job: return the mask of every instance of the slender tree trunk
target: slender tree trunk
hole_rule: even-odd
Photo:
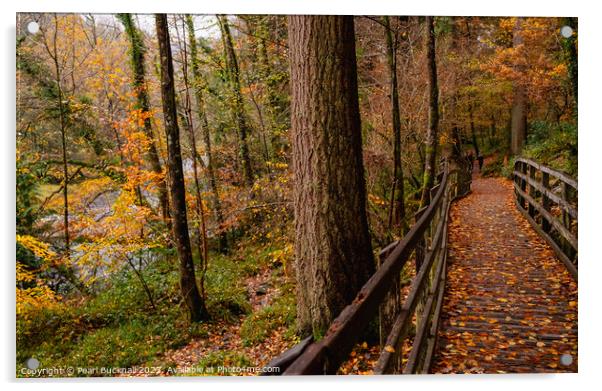
[[[423,171],[424,168],[426,159],[425,154],[424,148],[424,144],[419,141],[415,131],[410,130],[410,134],[413,140],[416,145],[416,149],[418,156],[420,166]],[[420,174],[423,174],[422,170]]]
[[[283,156],[283,144],[281,139],[283,130],[279,120],[279,116],[280,110],[277,89],[278,80],[271,65],[268,49],[269,32],[268,21],[269,15],[258,15],[244,17],[249,34],[252,38],[251,43],[253,50],[255,54],[254,63],[259,80],[263,83],[264,89],[259,98],[262,104],[261,109],[251,89],[250,93],[251,98],[257,110],[262,129],[262,139],[266,153],[266,161],[271,158],[278,158]],[[266,132],[269,133],[271,152],[267,147]],[[266,120],[264,121],[264,111]]]
[[[138,278],[143,288],[151,306],[153,310],[156,310],[156,306],[149,287],[144,278],[140,270],[137,269],[130,257],[126,255],[126,259],[128,263]],[[139,266],[141,270],[141,263]]]
[[[512,115],[512,111],[511,109],[507,119],[505,129],[504,139],[505,159],[509,158],[512,153],[512,147],[511,149],[512,141],[512,119],[513,119]]]
[[[144,56],[146,51],[141,33],[134,24],[131,14],[118,14],[118,17],[122,23],[126,33],[130,42],[130,60],[133,73],[132,85],[136,94],[137,102],[137,108],[144,114],[150,113],[150,102],[146,82]],[[144,120],[144,132],[149,142],[147,157],[153,171],[156,174],[161,178],[158,184],[159,196],[159,200],[163,219],[169,222],[169,202],[167,194],[167,189],[166,180],[162,169],[155,137],[153,133],[150,115],[145,115]]]
[[[430,190],[433,186],[436,173],[436,158],[438,142],[438,123],[439,119],[438,96],[436,57],[435,35],[434,30],[434,17],[427,15],[426,20],[427,37],[426,42],[427,62],[429,93],[429,108],[427,137],[425,149],[425,164],[422,193],[420,206],[423,207],[430,203]]]
[[[496,119],[494,114],[491,114],[490,119],[491,119],[490,126],[490,146],[493,147],[497,140],[497,134]]]
[[[271,136],[270,141],[272,149],[272,156],[277,159],[282,157],[282,151],[285,146],[282,141],[282,129],[278,119],[278,115],[280,110],[277,92],[277,82],[273,75],[273,70],[270,61],[267,42],[269,35],[269,28],[267,24],[267,16],[262,16],[258,22],[256,32],[258,38],[257,43],[258,59],[261,77],[265,83],[266,91],[264,95],[264,104],[267,109]]]
[[[199,293],[195,276],[195,271],[189,235],[185,195],[185,187],[182,163],[177,116],[172,57],[167,20],[166,14],[155,14],[156,28],[159,46],[161,78],[161,92],[168,153],[168,165],[170,184],[169,188],[171,197],[171,211],[174,239],[180,261],[180,284],[183,296],[190,312],[191,321],[196,322],[209,318],[204,301]]]
[[[247,185],[252,185],[254,179],[247,137],[250,130],[247,123],[245,116],[244,104],[241,90],[240,73],[237,58],[234,49],[232,37],[230,32],[229,23],[226,16],[220,15],[218,19],[221,31],[225,54],[228,78],[228,83],[233,96],[232,113],[238,130],[239,142],[239,153],[242,166],[243,176],[244,180]]]
[[[464,160],[462,145],[462,140],[458,123],[457,113],[458,101],[458,97],[455,92],[451,98],[450,102],[449,112],[452,113],[451,134],[451,158],[457,162],[460,162]]]
[[[401,157],[401,125],[397,73],[397,35],[393,33],[389,17],[384,15],[383,20],[387,54],[387,61],[389,69],[391,113],[393,136],[393,178],[388,220],[388,226],[391,231],[393,224],[397,227],[399,234],[402,238],[406,230],[405,221],[405,206],[404,181]],[[387,294],[379,310],[379,324],[380,344],[384,347],[384,342],[391,328],[396,317],[401,309],[400,290],[400,278],[398,274],[393,281],[393,290]]]
[[[180,37],[176,19],[176,28],[178,43],[181,49],[182,77],[184,85],[184,107],[186,126],[191,152],[193,170],[195,198],[195,213],[198,220],[193,224],[196,232],[196,241],[197,250],[200,262],[199,281],[200,294],[203,299],[206,300],[205,282],[205,278],[208,265],[208,252],[207,235],[203,202],[202,197],[202,192],[199,180],[199,169],[198,165],[202,162],[198,154],[197,145],[192,112],[192,105],[190,93],[190,86],[188,74],[188,45],[186,42],[186,26],[182,24],[183,40]]]
[[[475,150],[475,158],[478,158],[480,156],[480,152],[477,137],[474,123],[474,119],[472,102],[469,101],[468,103],[469,123],[471,132],[471,136],[474,152]]]
[[[71,251],[71,237],[69,225],[69,198],[68,191],[70,181],[77,175],[80,170],[76,170],[72,175],[69,175],[69,164],[67,148],[67,133],[70,127],[68,114],[68,98],[65,94],[62,84],[64,75],[58,47],[58,39],[59,23],[58,14],[53,14],[54,26],[54,30],[50,42],[48,42],[45,32],[42,32],[42,42],[54,66],[55,75],[55,79],[48,83],[44,82],[44,87],[53,91],[56,86],[56,96],[52,96],[56,99],[56,106],[52,109],[58,109],[58,114],[61,150],[61,158],[60,162],[62,171],[62,183],[56,193],[62,193],[63,203],[63,228],[65,244],[63,255],[65,262],[58,266],[58,270],[61,275],[78,290],[86,295],[89,291],[85,285],[77,276],[73,266],[70,261]],[[17,61],[19,61],[19,66],[23,64],[19,58],[19,43],[17,46]],[[44,202],[39,209],[41,211],[44,207]]]
[[[59,112],[60,123],[61,143],[62,158],[63,178],[63,201],[64,211],[63,215],[64,219],[65,254],[66,259],[70,259],[70,244],[69,221],[69,210],[68,187],[69,176],[68,167],[66,136],[66,124],[63,101],[63,95],[60,80],[60,73],[58,63],[56,65]]]
[[[353,16],[288,16],[292,98],[293,167],[295,173],[294,202],[296,238],[295,243],[295,255],[298,286],[298,325],[303,336],[312,333],[317,337],[322,336],[329,324],[354,297],[373,272],[375,268],[367,222],[365,181],[362,157],[362,144],[357,84],[354,27]]]
[[[66,135],[67,128],[65,114],[65,109],[63,101],[63,91],[61,82],[62,78],[61,69],[58,58],[58,50],[57,45],[59,24],[57,15],[55,13],[54,18],[54,28],[52,44],[53,46],[51,55],[55,68],[55,72],[57,92],[57,100],[59,112],[59,122],[61,138],[62,170],[63,168],[63,205],[64,209],[63,213],[65,248],[64,255],[68,261],[70,254],[69,212],[68,183],[69,180]]]
[[[511,152],[516,155],[520,154],[524,145],[526,139],[527,119],[527,101],[525,92],[523,87],[515,86],[512,113],[511,142]]]
[[[400,227],[400,232],[402,236],[405,231],[405,220],[404,181],[402,164],[401,159],[401,124],[399,104],[399,99],[397,75],[397,57],[396,53],[397,43],[397,39],[393,37],[389,17],[385,16],[383,20],[385,28],[385,35],[387,50],[387,60],[389,68],[390,80],[390,89],[391,109],[393,133],[394,137],[393,154],[394,167],[393,174],[393,185],[389,215],[389,229],[394,224]]]
[[[206,113],[203,89],[206,84],[200,69],[198,55],[198,50],[194,30],[194,23],[191,15],[186,15],[186,22],[188,31],[190,51],[192,76],[198,115],[200,119],[200,123],[205,151],[205,168],[206,168],[212,195],[212,208],[214,212],[215,220],[218,224],[219,238],[219,245],[220,251],[225,251],[228,246],[227,236],[223,229],[224,220],[215,171],[213,161],[211,136]]]
[[[519,81],[515,82],[513,87],[514,93],[512,111],[511,144],[511,152],[516,155],[520,154],[525,143],[527,130],[527,98],[525,88]],[[513,33],[513,46],[516,48],[523,44],[523,40],[521,32],[521,19],[517,18]],[[518,69],[519,73],[522,69]]]
[[[575,103],[575,111],[577,110],[578,94],[578,67],[577,44],[577,18],[572,17],[563,18],[563,24],[572,28],[573,34],[568,38],[563,38],[563,45],[565,53],[565,60],[567,64],[570,79]]]
[[[59,104],[61,136],[62,159],[63,165],[63,183],[64,181],[63,190],[64,222],[65,252],[66,259],[69,259],[70,255],[70,244],[69,221],[69,210],[68,187],[68,181],[69,177],[68,170],[67,147],[66,142],[66,128],[65,123],[62,91],[59,82],[58,85],[58,96]]]
[[[269,149],[267,143],[266,134],[267,130],[263,116],[262,110],[251,88],[249,93],[251,100],[253,104],[256,109],[261,129],[261,135],[260,135],[263,148],[264,152],[264,163],[266,163],[268,173],[270,170],[268,165],[267,167],[267,162],[269,161],[270,157]]]

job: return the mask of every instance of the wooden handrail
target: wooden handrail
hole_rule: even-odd
[[[403,336],[403,329],[407,329],[419,304],[425,302],[418,314],[420,335],[416,341],[416,352],[411,353],[412,362],[411,366],[407,366],[403,373],[409,373],[421,369],[418,361],[430,362],[431,358],[424,355],[427,351],[432,355],[434,342],[432,332],[437,330],[438,315],[441,307],[443,284],[447,237],[447,216],[451,200],[459,195],[458,190],[466,192],[467,185],[458,181],[470,175],[458,175],[458,170],[449,170],[446,164],[432,201],[409,231],[401,240],[386,247],[380,254],[386,257],[383,263],[360,290],[354,300],[339,315],[333,322],[322,339],[296,350],[297,358],[286,368],[280,368],[284,375],[325,374],[335,374],[341,365],[348,357],[367,325],[378,313],[379,306],[387,295],[393,288],[395,279],[420,243],[426,242],[430,244],[417,275],[413,280],[410,291],[392,328],[379,362],[387,363],[382,368],[377,365],[375,372],[382,371],[386,373],[402,371],[398,366],[392,365],[392,360],[385,358],[390,356],[391,344],[397,346],[399,341]]]
[[[561,197],[554,193],[550,190],[545,188],[541,183],[536,181],[529,177],[519,172],[516,172],[513,174],[524,180],[531,186],[536,188],[536,190],[542,193],[552,201],[558,204],[570,214],[570,216],[577,220],[578,217],[578,210],[567,202]]]
[[[524,158],[516,158],[514,163],[522,162],[529,165],[534,167],[538,170],[549,174],[555,177],[561,181],[571,186],[576,190],[578,190],[578,182],[567,174],[562,172],[543,165],[534,161],[530,159]]]
[[[514,165],[513,178],[515,194],[515,202],[519,210],[527,219],[541,237],[545,239],[565,265],[573,277],[577,280],[578,242],[576,229],[578,213],[577,200],[578,185],[577,181],[566,174],[525,158],[517,158]],[[553,191],[550,184],[550,176],[554,177],[560,184],[560,195]],[[553,209],[552,204],[556,205],[560,211],[560,220],[552,213]],[[536,179],[538,172],[541,180]]]
[[[437,231],[434,236],[433,243],[430,250],[427,254],[418,274],[415,278],[401,311],[396,320],[387,339],[386,347],[380,356],[374,370],[374,374],[383,374],[395,372],[395,363],[399,356],[400,350],[407,335],[412,319],[412,317],[424,288],[424,284],[426,284],[434,262],[443,247],[444,236],[447,226],[447,217],[448,205],[445,205],[445,214],[437,226]],[[422,352],[422,346],[423,340],[432,310],[433,299],[442,285],[439,284],[442,270],[443,262],[437,264],[434,281],[435,283],[433,291],[428,297],[415,338],[413,347],[403,372],[405,374],[413,373],[416,365],[416,361]]]

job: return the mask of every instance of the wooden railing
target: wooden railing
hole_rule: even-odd
[[[381,265],[361,289],[352,303],[347,306],[332,323],[322,340],[313,342],[310,337],[271,361],[267,366],[280,367],[280,374],[289,375],[322,374],[335,374],[348,357],[372,321],[377,321],[385,303],[393,297],[399,297],[397,281],[403,268],[412,256],[416,265],[416,276],[412,279],[409,294],[395,312],[386,314],[394,319],[384,330],[386,341],[381,348],[381,353],[374,369],[374,374],[389,373],[424,373],[428,371],[435,346],[444,288],[447,253],[447,226],[449,208],[452,200],[467,193],[470,189],[470,175],[467,171],[468,164],[464,161],[459,168],[449,169],[446,163],[442,173],[438,176],[439,182],[431,191],[431,201],[428,207],[424,208],[417,213],[417,221],[402,239],[386,247],[380,252]],[[400,353],[405,341],[413,346],[404,358]],[[381,322],[381,330],[386,322]]]
[[[574,278],[577,279],[578,257],[577,223],[578,213],[578,188],[577,181],[564,173],[557,171],[526,158],[517,158],[515,163],[513,175],[516,205],[538,233],[546,240],[566,266]]]

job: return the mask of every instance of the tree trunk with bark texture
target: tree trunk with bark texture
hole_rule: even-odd
[[[197,286],[188,227],[185,193],[185,188],[177,116],[172,58],[166,14],[156,14],[156,28],[159,46],[161,78],[161,90],[168,154],[168,166],[170,182],[169,188],[171,197],[171,209],[173,233],[180,262],[180,284],[183,297],[190,312],[191,321],[196,322],[208,318],[208,314],[203,300]]]
[[[130,59],[133,75],[132,85],[136,94],[137,102],[137,108],[143,113],[148,113],[150,110],[150,102],[145,77],[145,71],[144,56],[146,51],[141,33],[134,24],[131,14],[118,14],[118,18],[122,22],[127,36],[130,42]],[[161,179],[158,184],[159,190],[159,200],[161,207],[162,216],[165,220],[169,221],[169,204],[166,181],[161,165],[156,141],[152,129],[151,118],[147,115],[144,119],[144,132],[149,142],[147,157],[152,169]]]
[[[322,336],[330,323],[355,296],[375,270],[366,214],[366,197],[362,150],[362,142],[358,98],[353,16],[290,16],[288,20],[292,94],[292,126],[293,168],[295,175],[294,207],[296,236],[295,255],[298,286],[298,325],[302,335]]]
[[[513,87],[514,93],[511,120],[511,150],[512,154],[517,155],[521,152],[526,139],[527,129],[527,98],[525,88],[520,82],[515,82]],[[516,24],[513,31],[513,45],[515,48],[523,44],[523,39],[521,33],[521,19],[517,18]]]
[[[428,127],[426,144],[425,149],[425,164],[422,193],[420,206],[423,207],[430,203],[430,190],[433,186],[436,173],[436,160],[438,141],[438,125],[439,119],[438,96],[437,74],[436,61],[436,52],[434,26],[434,17],[426,16],[426,28],[427,32],[426,43],[427,63],[429,94],[429,102]]]

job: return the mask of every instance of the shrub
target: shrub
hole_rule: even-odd
[[[562,123],[556,125],[543,122],[533,122],[529,129],[527,143],[523,151],[523,156],[530,158],[540,163],[565,172],[576,177],[578,169],[578,137],[576,124]]]

